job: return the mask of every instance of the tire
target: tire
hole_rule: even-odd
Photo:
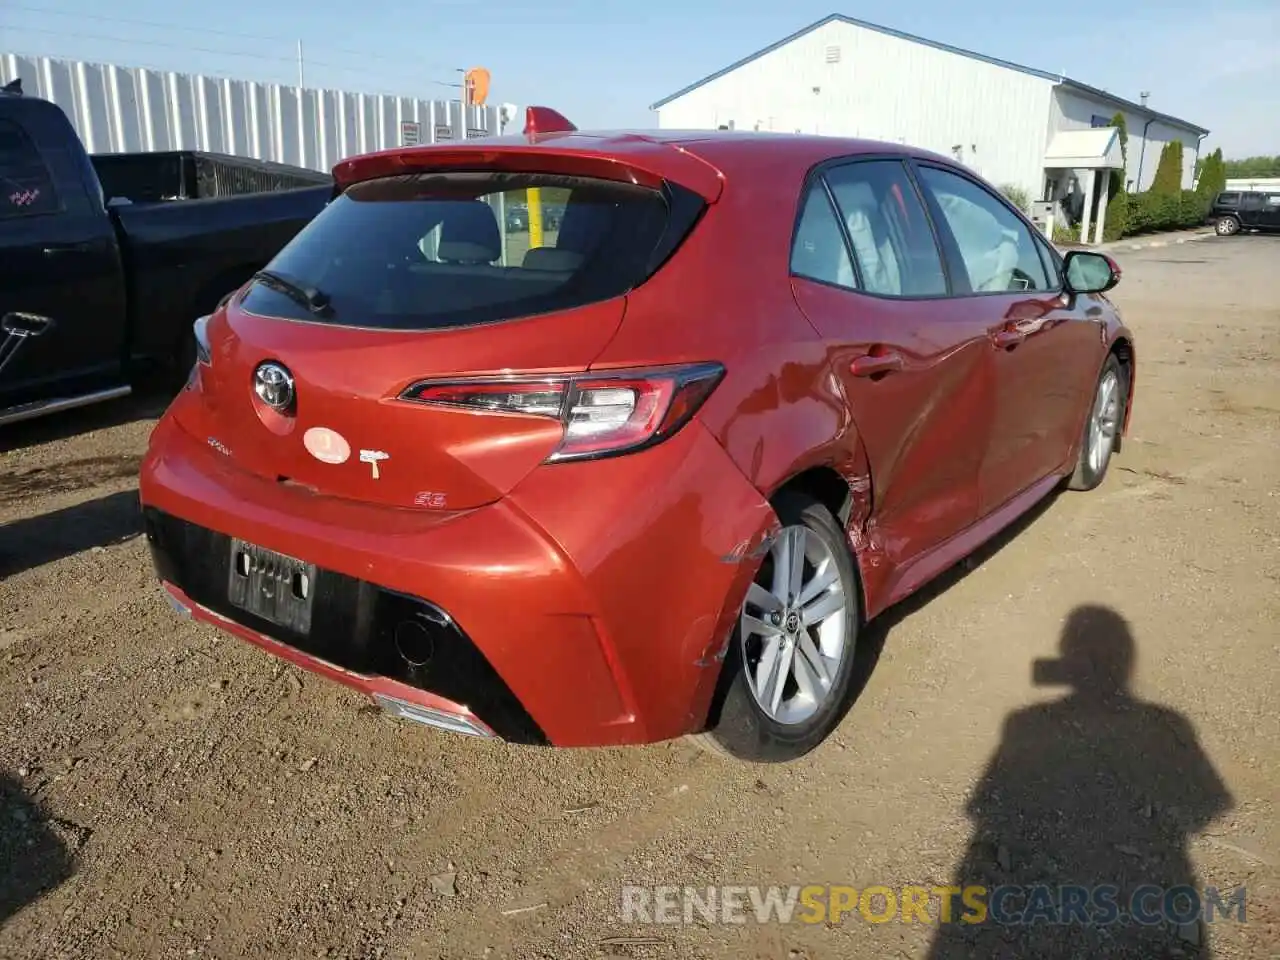
[[[810,752],[832,732],[844,716],[854,671],[856,644],[861,628],[859,583],[844,533],[828,509],[807,495],[785,492],[774,503],[783,530],[770,548],[745,602],[722,669],[719,701],[708,730],[692,739],[711,752],[750,762],[787,762]],[[787,566],[788,554],[798,542],[803,550],[798,587],[795,576],[774,578],[774,570]],[[812,594],[803,602],[786,602],[774,594],[804,598],[806,590]],[[806,626],[805,613],[813,620]]]
[[[1076,467],[1068,483],[1070,489],[1080,491],[1092,490],[1102,483],[1117,445],[1126,414],[1128,395],[1127,377],[1115,354],[1109,354],[1097,381],[1084,422]]]
[[[1215,224],[1215,232],[1220,236],[1230,236],[1239,232],[1241,227],[1239,220],[1233,216],[1219,217]]]

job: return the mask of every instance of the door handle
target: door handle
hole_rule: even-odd
[[[999,348],[1008,349],[1018,345],[1025,341],[1028,336],[1024,333],[1008,329],[1003,329],[994,334],[993,339],[995,346]]]
[[[84,253],[89,251],[92,247],[91,243],[81,242],[75,243],[49,244],[44,246],[42,252],[47,257],[51,257],[69,254]]]
[[[900,353],[890,351],[879,354],[868,354],[855,358],[850,365],[851,374],[858,377],[867,377],[902,370],[904,366],[904,361]]]

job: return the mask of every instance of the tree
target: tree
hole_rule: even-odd
[[[1182,188],[1182,157],[1183,149],[1181,141],[1173,140],[1166,143],[1161,152],[1155,175],[1150,189],[1152,193],[1168,196],[1180,196]]]
[[[1108,186],[1108,206],[1104,230],[1104,242],[1118,239],[1124,235],[1128,227],[1128,206],[1126,190],[1127,164],[1127,125],[1123,113],[1117,112],[1111,120],[1111,126],[1118,129],[1123,164],[1121,168],[1111,171]]]
[[[1128,139],[1127,126],[1123,113],[1117,112],[1112,119],[1110,125],[1118,129],[1122,158],[1124,165],[1121,169],[1112,171],[1109,186],[1109,198],[1113,199],[1118,194],[1125,190],[1127,171],[1127,143]]]
[[[1196,188],[1196,194],[1203,202],[1207,208],[1217,194],[1225,189],[1226,179],[1225,165],[1220,147],[1203,159]]]
[[[1280,177],[1280,155],[1272,157],[1268,156],[1258,156],[1226,161],[1224,165],[1226,177],[1237,178],[1261,178]]]
[[[1000,190],[1008,200],[1025,213],[1030,213],[1030,202],[1028,192],[1022,187],[1018,185],[1005,183],[999,187]]]

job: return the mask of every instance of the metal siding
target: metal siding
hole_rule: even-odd
[[[497,106],[468,107],[464,116],[457,103],[290,86],[55,59],[4,54],[0,56],[0,84],[20,76],[27,94],[53,101],[66,112],[90,153],[199,149],[285,163],[326,171],[348,156],[398,146],[401,142],[400,121],[416,120],[422,123],[421,143],[436,141],[435,115],[450,126],[453,140],[464,137],[468,128],[496,136],[501,130]]]
[[[1053,93],[1051,113],[1051,133],[1060,130],[1086,129],[1090,127],[1093,114],[1112,118],[1118,111],[1124,115],[1128,137],[1127,146],[1126,181],[1133,181],[1132,192],[1139,192],[1149,188],[1154,178],[1161,150],[1167,142],[1177,139],[1183,142],[1183,170],[1182,183],[1184,190],[1191,187],[1199,137],[1187,130],[1178,128],[1158,120],[1153,120],[1148,127],[1148,120],[1139,114],[1117,109],[1107,102],[1058,87]],[[1144,127],[1146,132],[1144,153]],[[1141,164],[1141,175],[1139,183],[1139,168]]]
[[[962,161],[996,184],[1017,184],[1037,198],[1042,188],[1043,156],[1047,140],[1046,120],[1053,83],[1046,79],[842,22],[830,22],[658,108],[660,128],[713,129],[731,123],[738,130],[756,129],[860,137],[908,144],[953,157],[952,146],[963,145]],[[840,48],[839,63],[826,63],[826,50],[833,45]]]

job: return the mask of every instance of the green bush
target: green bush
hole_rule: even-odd
[[[1123,204],[1125,225],[1121,236],[1147,232],[1185,229],[1203,224],[1208,208],[1208,200],[1195,191],[1187,190],[1174,195],[1162,194],[1151,191],[1125,196]],[[1109,238],[1112,231],[1106,230]]]
[[[1183,147],[1181,141],[1175,140],[1166,143],[1161,152],[1157,168],[1150,190],[1153,193],[1177,197],[1182,190],[1182,165]]]
[[[1130,195],[1119,191],[1110,198],[1106,213],[1106,221],[1104,227],[1104,243],[1120,239],[1128,232],[1129,224],[1128,210],[1130,201]]]
[[[1225,189],[1226,181],[1226,171],[1220,147],[1207,157],[1202,163],[1196,188],[1196,192],[1205,200],[1206,212],[1216,195]]]
[[[1015,184],[1004,184],[999,187],[1000,192],[1012,203],[1025,213],[1030,213],[1030,200],[1027,191],[1022,187]]]
[[[1195,190],[1184,190],[1182,194],[1181,227],[1185,229],[1199,225],[1204,222],[1212,202],[1212,197],[1207,197]]]

